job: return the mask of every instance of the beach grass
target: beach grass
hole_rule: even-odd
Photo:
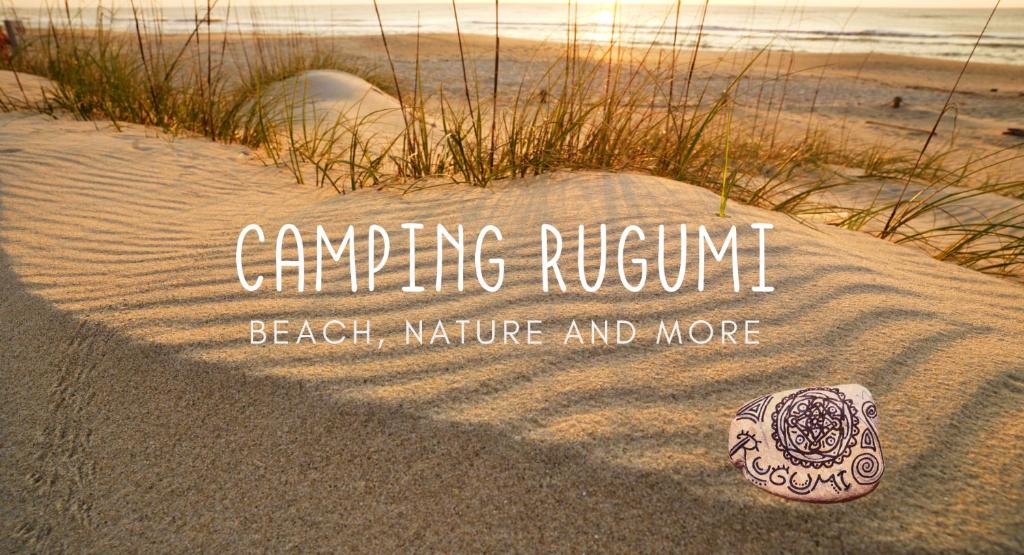
[[[822,201],[822,194],[872,178],[901,180],[903,190],[895,200],[878,198],[867,205],[844,208],[827,223],[874,234],[883,239],[917,245],[934,256],[986,272],[1020,277],[1024,263],[1021,211],[987,214],[985,222],[933,222],[953,204],[989,193],[1024,199],[1024,180],[997,178],[999,165],[1022,155],[1017,148],[952,164],[954,146],[931,146],[934,128],[922,147],[855,146],[814,126],[818,89],[806,118],[807,131],[794,138],[781,123],[793,68],[793,54],[767,47],[757,52],[730,52],[737,64],[713,70],[732,73],[721,91],[695,73],[708,6],[704,1],[693,47],[682,48],[678,2],[665,17],[665,43],[627,48],[623,35],[629,31],[615,16],[606,44],[578,41],[578,9],[568,0],[564,55],[551,62],[539,78],[522,80],[509,91],[502,85],[499,4],[495,1],[495,31],[490,72],[481,76],[465,39],[453,0],[459,57],[460,95],[426,89],[421,74],[418,34],[411,89],[398,71],[378,4],[374,3],[388,67],[360,64],[317,38],[294,34],[277,39],[212,32],[211,5],[196,10],[193,31],[185,36],[165,34],[154,14],[132,6],[133,33],[113,32],[98,12],[95,27],[86,27],[70,9],[51,11],[46,30],[30,35],[28,44],[7,63],[9,69],[49,77],[57,86],[35,109],[47,113],[64,112],[83,119],[137,123],[252,147],[269,163],[289,169],[296,181],[343,192],[398,183],[408,189],[439,179],[486,187],[498,180],[577,169],[637,172],[670,178],[714,190],[720,195],[719,217],[727,217],[730,199],[798,216],[837,214],[836,207]],[[308,109],[304,91],[271,95],[274,84],[316,68],[352,72],[398,99],[405,132],[383,140],[370,117],[349,118]],[[862,170],[854,179],[826,169],[833,164]],[[0,98],[0,110],[18,109],[16,99]],[[240,53],[228,47],[232,39],[246,42]],[[762,71],[755,86],[746,86],[757,66]],[[935,125],[950,108],[948,99]]]

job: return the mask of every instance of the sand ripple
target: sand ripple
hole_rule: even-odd
[[[919,252],[851,232],[806,226],[780,215],[734,204],[727,219],[716,218],[717,199],[707,191],[659,179],[629,175],[565,174],[481,190],[452,186],[411,193],[364,191],[342,197],[289,185],[288,176],[250,160],[243,149],[186,139],[168,140],[136,127],[118,135],[94,125],[12,114],[0,117],[0,242],[2,253],[0,376],[6,386],[0,428],[0,521],[12,547],[39,550],[82,545],[127,549],[172,544],[184,549],[313,548],[397,549],[417,543],[446,551],[530,547],[593,551],[602,547],[740,549],[761,541],[787,541],[792,549],[1021,549],[1024,415],[1024,291],[1017,285],[929,259]],[[502,227],[508,279],[500,293],[482,294],[471,281],[467,293],[401,294],[408,264],[398,244],[375,292],[348,293],[342,273],[327,274],[328,290],[315,294],[243,292],[234,274],[234,242],[243,224],[356,227],[377,223],[394,230],[404,221]],[[727,463],[725,437],[733,409],[760,393],[805,385],[859,382],[870,388],[880,407],[888,473],[878,492],[853,504],[826,508],[779,502],[748,486]],[[597,295],[540,293],[536,231],[543,222],[568,230],[579,224],[705,224],[714,232],[756,221],[775,223],[769,244],[771,294],[735,293],[723,285],[697,294],[691,276],[680,294],[607,288]],[[544,319],[554,331],[570,319],[634,319],[649,328],[661,319],[761,319],[760,346],[563,347],[558,339],[530,348],[474,345],[412,349],[401,345],[403,319]],[[255,347],[246,344],[248,320],[258,318],[372,319],[389,348]],[[272,269],[272,252],[265,248],[250,259],[252,269]],[[432,268],[431,253],[422,253],[421,269]],[[752,243],[740,257],[754,262]]]

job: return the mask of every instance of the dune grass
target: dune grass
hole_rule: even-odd
[[[411,88],[399,75],[379,6],[374,2],[387,65],[383,74],[373,66],[356,64],[321,40],[296,34],[277,39],[213,32],[210,15],[213,5],[196,11],[193,31],[185,36],[165,34],[154,14],[132,7],[134,33],[113,32],[98,13],[99,26],[88,28],[70,10],[51,12],[47,30],[32,36],[30,44],[11,60],[9,68],[51,78],[57,86],[38,109],[45,112],[65,111],[79,118],[138,123],[252,146],[269,162],[287,168],[297,180],[342,192],[399,183],[408,188],[437,178],[485,187],[498,180],[576,168],[639,172],[687,182],[716,191],[721,197],[719,216],[727,217],[729,199],[796,215],[829,215],[828,224],[870,232],[888,240],[918,245],[934,256],[993,274],[1019,276],[1024,272],[1021,211],[987,215],[986,221],[931,225],[932,217],[958,202],[989,193],[1024,199],[1024,181],[986,179],[1001,164],[1022,154],[1005,152],[951,165],[952,148],[891,149],[854,147],[813,127],[813,102],[805,133],[794,139],[785,134],[782,119],[793,69],[793,54],[767,47],[757,52],[729,52],[735,63],[709,68],[717,74],[733,71],[722,90],[712,90],[712,80],[699,78],[695,69],[709,3],[703,2],[695,37],[681,37],[678,1],[666,15],[661,43],[641,48],[625,47],[627,28],[615,16],[607,44],[579,42],[574,1],[567,1],[565,53],[550,63],[540,78],[522,79],[514,90],[502,90],[499,3],[495,2],[495,34],[489,75],[478,75],[475,62],[487,58],[470,53],[453,0],[461,79],[458,94],[427,90],[421,72],[418,34]],[[309,69],[336,68],[361,76],[398,98],[405,132],[383,140],[366,116],[351,120],[334,114],[308,113],[303,90],[276,96],[267,93],[272,85]],[[820,200],[829,190],[852,185],[865,177],[903,182],[899,199],[839,210]],[[849,178],[826,169],[834,165],[861,169],[862,177]],[[0,99],[0,109],[14,109],[14,101]],[[694,39],[695,47],[683,49],[684,38]]]
[[[19,50],[8,63],[8,69],[47,77],[56,83],[40,107],[46,111],[61,110],[83,119],[105,119],[114,123],[127,122],[156,126],[173,133],[195,133],[217,141],[259,145],[264,141],[258,125],[261,93],[270,84],[311,69],[331,68],[355,73],[390,90],[372,67],[354,64],[315,41],[306,44],[296,35],[283,42],[255,36],[247,37],[239,55],[228,51],[233,38],[228,32],[213,33],[210,13],[216,4],[195,11],[195,24],[190,33],[183,35],[165,34],[158,14],[131,5],[132,33],[111,30],[113,13],[97,7],[94,26],[86,26],[81,16],[65,4],[63,11],[50,11],[46,29],[28,36],[29,46]]]

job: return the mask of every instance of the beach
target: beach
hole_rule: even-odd
[[[0,115],[0,368],[0,543],[5,551],[635,551],[762,551],[778,545],[795,552],[1018,551],[1024,547],[1024,469],[1024,305],[1020,279],[937,260],[931,249],[833,225],[836,211],[904,184],[864,173],[828,191],[831,211],[796,215],[730,200],[725,218],[717,190],[624,168],[617,171],[569,167],[477,187],[440,178],[345,191],[301,183],[254,148],[135,124],[86,121],[15,110]],[[737,408],[764,393],[815,384],[864,383],[878,404],[887,469],[877,492],[851,503],[824,506],[781,500],[751,487],[728,461],[726,432]],[[733,125],[764,131],[754,98],[766,103],[781,59],[788,77],[787,100],[777,117],[778,141],[820,128],[837,144],[920,150],[963,63],[883,54],[771,54],[750,66]],[[609,265],[609,283],[591,294],[580,285],[573,266],[579,225],[595,233],[603,222],[616,233],[633,224],[655,238],[658,226],[701,225],[717,243],[734,227],[741,230],[737,289],[726,265],[709,263],[698,291],[695,259],[675,293],[657,284],[658,241],[630,242],[630,256],[652,261],[647,286],[634,294]],[[952,165],[985,156],[1010,160],[992,170],[1007,180],[1020,175],[1019,139],[1001,132],[1021,125],[1024,65],[971,64],[954,96],[957,112],[938,125],[935,142],[956,142]],[[351,224],[361,250],[370,225],[390,231],[392,251],[371,292],[363,278],[371,261],[360,259],[358,287],[351,287],[346,263],[328,263],[323,286],[297,291],[293,267],[278,291],[273,240],[287,223],[313,238],[322,225],[336,242]],[[412,91],[418,66],[423,89],[460,98],[459,41],[451,35],[388,37],[400,90]],[[465,267],[465,288],[451,259],[437,274],[434,228],[464,226],[472,239],[488,224],[502,230],[480,259],[502,258],[505,281],[492,293],[493,268]],[[427,337],[437,323],[477,322],[544,321],[542,342],[458,340],[410,342],[408,325],[422,320]],[[253,342],[252,321],[291,320],[293,341],[304,320],[373,325],[373,342]],[[513,90],[565,54],[565,47],[510,38],[502,40],[501,91]],[[986,219],[1022,209],[1021,196],[984,189],[986,173],[955,186],[980,191],[933,218]],[[750,59],[750,53],[700,52],[693,70],[706,90],[719,92]],[[542,290],[539,241],[545,223],[563,231],[567,288]],[[326,38],[320,46],[351,54],[352,61],[388,67],[380,36]],[[699,319],[718,332],[713,341],[658,342],[658,323],[687,327]],[[634,342],[591,341],[590,322],[629,320],[639,329]],[[424,291],[405,292],[411,260],[402,223],[425,225],[416,256]],[[490,78],[493,37],[464,36],[475,70]],[[726,322],[756,322],[756,337],[720,340]],[[7,71],[0,80],[7,97],[36,94],[42,83],[19,87]],[[253,223],[266,230],[266,244],[251,240],[242,257],[240,232]],[[759,277],[758,237],[754,225],[765,225],[763,285]],[[570,322],[586,323],[584,341],[564,341]],[[849,166],[829,164],[815,170],[854,174]],[[633,267],[619,272],[627,285],[639,279]],[[246,290],[257,274],[267,279],[259,290]],[[225,48],[246,49],[246,39],[232,39]],[[300,256],[312,268],[315,252],[309,247]]]
[[[493,4],[481,2],[457,2],[455,11],[450,3],[401,1],[378,4],[382,25],[392,36],[452,34],[456,32],[454,17],[457,10],[463,35],[493,35],[495,14],[499,17],[502,37],[557,44],[571,34],[584,43],[606,44],[612,36],[626,45],[644,47],[653,43],[666,48],[675,42],[690,50],[699,42],[710,51],[753,51],[770,44],[773,49],[820,54],[869,52],[933,58],[956,61],[963,58],[984,25],[990,6],[966,5],[953,9],[933,3],[905,8],[876,2],[848,6],[782,3],[710,4],[706,12],[700,2],[682,4],[677,18],[674,2],[562,2],[554,4],[531,1]],[[245,4],[218,4],[192,6],[163,1],[140,7],[146,13],[149,25],[159,25],[167,34],[191,33],[197,18],[208,15],[213,33],[359,37],[378,33],[377,11],[371,2],[315,3],[256,2]],[[1024,48],[1024,9],[1005,2],[991,23],[977,55],[978,62],[1018,64]],[[91,27],[104,18],[112,31],[133,33],[134,20],[130,6],[108,5],[100,17],[88,4],[71,3],[73,17],[80,17]],[[0,12],[22,18],[30,28],[46,29],[51,11],[21,0]]]

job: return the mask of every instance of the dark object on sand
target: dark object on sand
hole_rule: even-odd
[[[19,48],[21,40],[25,32],[24,24],[19,20],[14,20],[6,19],[3,21],[4,27],[4,31],[6,35],[6,42],[12,52]]]
[[[897,96],[892,99],[891,106],[892,108],[897,109],[901,107],[903,101],[902,97],[898,96]]]
[[[999,91],[999,89],[997,88],[991,88],[990,91],[994,93]]]
[[[865,124],[891,128],[925,134],[932,135],[932,134],[937,135],[937,133],[933,133],[932,131],[924,129],[911,127],[888,123],[870,120],[865,120]]]
[[[1006,135],[1018,137],[1024,137],[1024,129],[1020,128],[1009,128],[1001,134]]]

